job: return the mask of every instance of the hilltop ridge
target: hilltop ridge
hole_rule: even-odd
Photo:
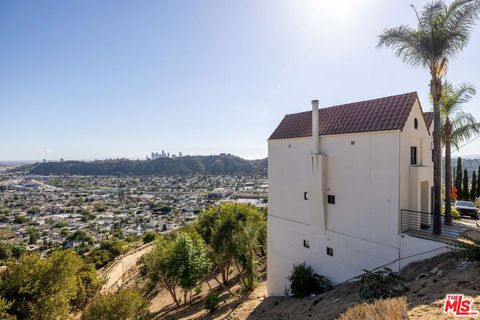
[[[199,156],[187,156],[172,158],[160,158],[153,160],[135,160],[121,159],[86,161],[69,161],[36,163],[23,166],[12,169],[11,172],[27,172],[31,174],[42,175],[137,175],[250,175],[267,175],[267,159],[252,160],[248,160],[229,154],[219,154],[221,155]]]

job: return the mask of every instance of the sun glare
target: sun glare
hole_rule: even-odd
[[[368,3],[373,2],[370,0],[361,1],[355,0],[304,0],[299,3],[302,3],[306,14],[309,15],[314,16],[318,19],[321,19],[333,23],[349,24],[360,12],[363,8],[368,7]]]

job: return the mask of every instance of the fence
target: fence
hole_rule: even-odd
[[[460,220],[453,220],[452,225],[444,225],[444,216],[441,216],[442,230],[440,235],[433,235],[433,214],[431,213],[401,209],[401,232],[414,236],[447,242],[452,242],[463,236],[471,236],[471,234],[480,236],[480,229],[474,225],[465,222]]]

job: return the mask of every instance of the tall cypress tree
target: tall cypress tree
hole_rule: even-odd
[[[452,182],[452,186],[455,186],[456,176],[456,166],[453,166]]]
[[[462,198],[462,200],[469,200],[469,181],[467,169],[464,169],[463,180]]]
[[[479,198],[480,196],[480,165],[479,167],[477,181],[477,190],[476,197]]]
[[[477,178],[475,170],[474,170],[472,174],[472,186],[471,188],[470,197],[472,201],[475,201],[477,192],[477,187],[478,189],[477,182]]]
[[[462,184],[462,164],[460,156],[459,158],[458,156],[457,161],[456,172],[455,181],[454,185],[457,190],[457,195],[458,199],[463,199]]]

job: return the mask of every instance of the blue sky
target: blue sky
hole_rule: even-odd
[[[429,109],[427,71],[411,69],[393,56],[389,49],[376,50],[377,36],[386,27],[416,23],[413,12],[406,1],[365,0],[361,1],[329,0],[156,1],[16,1],[2,0],[0,6],[0,160],[87,159],[116,157],[143,158],[152,151],[182,152],[186,154],[213,154],[228,152],[247,158],[261,158],[267,155],[267,138],[285,114],[307,110],[315,97],[324,106],[418,90],[424,109]],[[450,65],[448,79],[453,83],[470,82],[480,90],[480,70],[478,59],[480,48],[480,26],[475,30],[468,48]],[[480,119],[480,93],[465,109]],[[461,154],[480,154],[480,139],[461,149]],[[426,1],[411,0],[418,8]]]

